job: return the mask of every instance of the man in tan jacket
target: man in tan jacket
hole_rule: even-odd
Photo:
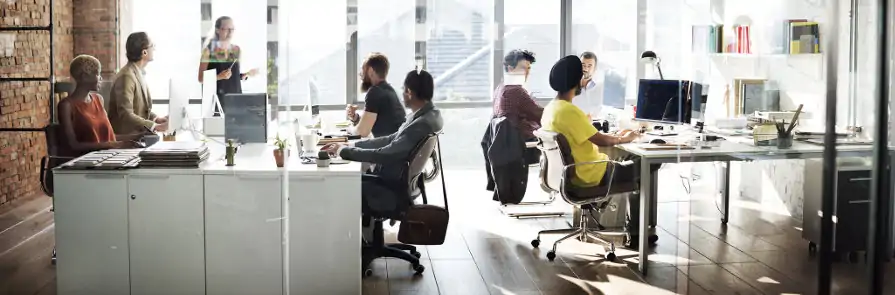
[[[124,67],[120,69],[114,80],[110,96],[108,116],[115,133],[126,134],[124,133],[144,132],[148,129],[154,132],[163,132],[167,130],[167,117],[159,117],[151,111],[152,103],[148,87],[144,78],[144,68],[153,58],[153,45],[145,32],[136,32],[129,35],[125,43],[126,55],[129,62]]]

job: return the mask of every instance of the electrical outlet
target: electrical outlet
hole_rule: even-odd
[[[15,47],[14,47],[16,36],[14,33],[0,33],[0,57],[10,57],[14,55]]]

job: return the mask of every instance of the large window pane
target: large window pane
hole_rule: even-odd
[[[214,21],[221,16],[228,16],[232,18],[235,30],[233,34],[232,44],[239,46],[241,51],[239,61],[241,72],[246,73],[253,69],[257,69],[257,75],[242,82],[243,93],[263,93],[267,91],[267,50],[266,45],[268,41],[267,26],[267,4],[256,0],[212,0],[212,17],[210,29],[205,36],[214,37]]]
[[[416,0],[357,0],[357,4],[358,60],[358,73],[364,60],[369,53],[374,52],[382,53],[389,59],[390,67],[387,81],[395,86],[396,91],[400,91],[400,87],[407,72],[415,68],[415,60]],[[362,100],[363,94],[358,96]]]
[[[124,44],[128,35],[134,32],[146,32],[152,41],[154,48],[154,59],[146,67],[146,80],[153,99],[167,99],[169,95],[169,80],[174,79],[197,79],[196,74],[200,57],[200,24],[201,6],[199,0],[134,0],[130,3],[130,9],[123,12],[122,35],[121,43]],[[127,61],[124,49],[121,53],[122,64]],[[159,21],[158,15],[165,15],[165,21]]]
[[[560,57],[560,50],[559,46],[560,0],[509,0],[504,2],[505,37],[504,44],[504,53],[514,49],[526,49],[532,51],[536,54],[536,63],[532,65],[527,84],[527,88],[538,97],[553,97],[555,92],[549,87],[549,72],[552,66]]]
[[[348,40],[346,0],[292,0],[279,2],[279,24],[278,33],[279,55],[276,62],[278,73],[278,92],[280,105],[313,104],[344,104],[346,100],[346,41]]]
[[[426,67],[435,78],[436,88],[435,99],[441,101],[486,101],[491,99],[492,81],[492,65],[491,61],[494,37],[493,0],[428,0],[425,12],[427,31],[424,45],[420,51],[425,53]]]
[[[572,43],[573,53],[579,55],[585,51],[594,52],[597,56],[598,63],[592,79],[596,83],[596,87],[586,98],[590,101],[582,102],[591,105],[602,102],[604,113],[610,108],[624,109],[629,77],[636,75],[636,65],[638,53],[636,51],[636,1],[590,0],[574,0],[572,8],[573,12]]]

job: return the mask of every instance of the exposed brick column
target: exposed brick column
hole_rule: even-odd
[[[74,45],[73,50],[75,54],[87,54],[96,57],[102,64],[104,78],[111,78],[117,70],[118,60],[118,38],[119,26],[117,21],[119,0],[71,0],[73,4],[73,27]]]
[[[38,176],[39,170],[39,159],[45,155],[44,133],[35,132],[0,132],[0,205],[19,197],[40,193]],[[0,128],[41,128],[49,122],[49,82],[0,82]],[[0,34],[0,77],[49,77],[49,40],[47,32],[9,32]],[[54,0],[54,15],[55,28],[54,53],[54,70],[58,80],[67,80],[69,62],[73,58],[72,37],[72,0]],[[49,22],[49,0],[2,0],[0,4],[0,27],[24,26],[46,26]],[[8,40],[12,40],[12,46],[3,45]]]

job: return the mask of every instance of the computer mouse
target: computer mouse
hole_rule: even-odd
[[[661,139],[653,139],[649,142],[652,144],[665,144],[666,142],[665,140]]]

